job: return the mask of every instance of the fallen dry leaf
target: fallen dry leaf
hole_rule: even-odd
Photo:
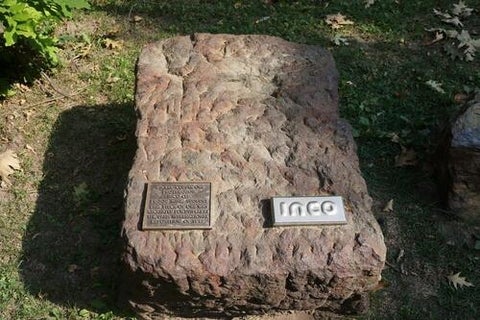
[[[443,34],[443,38],[439,40],[445,39],[445,37],[450,38],[456,38],[458,35],[459,34],[457,30],[451,29],[448,30],[443,28],[431,28],[427,29],[424,29],[428,32],[434,32],[435,34],[435,38],[441,38]],[[425,43],[428,45],[434,42],[432,42],[432,41]]]
[[[17,156],[12,150],[7,150],[1,153],[0,154],[0,177],[2,181],[2,186],[11,182],[8,180],[8,176],[14,173],[15,170],[20,170],[21,166]]]
[[[473,55],[475,54],[477,48],[480,48],[480,39],[472,39],[468,31],[466,30],[462,30],[461,33],[457,34],[456,38],[459,42],[458,48],[464,48],[464,52]]]
[[[398,143],[398,145],[401,141],[401,140],[398,134],[396,133],[391,133],[390,136],[391,139],[389,140],[394,143]]]
[[[14,82],[13,87],[20,91],[24,93],[27,92],[31,91],[31,90],[27,85],[19,83],[15,83]]]
[[[414,166],[417,164],[417,156],[416,152],[412,149],[408,149],[402,146],[402,150],[400,154],[395,157],[395,167]]]
[[[122,48],[123,46],[123,41],[119,40],[120,41],[113,40],[109,38],[106,38],[104,41],[104,46],[108,49],[114,50],[118,50]]]
[[[425,83],[431,88],[439,93],[440,93],[444,94],[445,92],[442,87],[441,89],[442,83],[432,80],[425,81],[427,82]]]
[[[332,41],[336,46],[345,45],[349,45],[349,43],[347,39],[338,34],[337,34],[333,37]]]
[[[465,52],[465,61],[470,62],[471,62],[475,59],[474,58],[475,55],[470,52]]]
[[[265,16],[255,21],[256,24],[266,21],[270,19],[270,16]]]
[[[345,25],[353,25],[354,23],[353,21],[349,20],[343,15],[339,13],[335,14],[331,14],[326,16],[325,22],[333,29],[338,29]]]
[[[448,281],[453,285],[455,289],[458,289],[458,287],[462,288],[463,287],[469,287],[474,286],[473,284],[467,281],[465,277],[461,277],[460,274],[460,272],[456,273],[447,277]]]
[[[114,38],[120,33],[121,29],[119,25],[117,24],[113,24],[106,30],[105,31],[104,38]]]
[[[445,34],[439,31],[436,31],[435,34],[435,38],[430,41],[427,43],[425,44],[427,45],[431,45],[435,43],[444,39],[445,38]]]
[[[444,31],[447,37],[450,38],[457,38],[459,34],[458,31],[451,29],[453,30],[446,30]]]
[[[426,29],[430,32],[436,32],[435,40],[430,43],[431,44],[441,40],[439,34],[443,34],[445,38],[450,38],[458,40],[458,45],[454,42],[452,42],[445,44],[444,48],[447,54],[453,59],[463,60],[469,62],[474,60],[477,50],[480,49],[480,39],[475,39],[471,37],[468,30],[447,30],[440,28]],[[459,29],[464,27],[464,23],[460,19],[472,15],[473,9],[466,6],[463,1],[459,1],[457,4],[453,4],[453,8],[450,13],[444,12],[434,9],[433,12],[440,18],[442,22],[450,24]],[[461,48],[463,52],[459,51]]]
[[[36,152],[33,147],[28,144],[27,145],[26,143],[25,148],[35,154],[36,154]]]
[[[450,19],[453,17],[450,14],[440,11],[436,9],[433,9],[434,14],[444,19]]]
[[[80,45],[77,49],[78,49],[78,54],[73,58],[76,59],[83,58],[87,57],[90,53],[92,48],[92,44],[91,43],[89,44],[84,44]]]
[[[457,27],[463,27],[463,23],[460,21],[458,17],[452,17],[454,18],[442,19],[442,21],[446,23],[451,24]]]
[[[472,8],[467,7],[463,1],[459,1],[459,3],[457,4],[453,4],[453,6],[452,13],[457,16],[461,16],[466,17],[470,16],[473,10]]]
[[[384,207],[382,211],[385,212],[393,212],[393,204],[394,200],[392,199],[387,202],[387,203]]]
[[[375,3],[375,0],[367,0],[363,1],[365,2],[365,8],[368,8]]]
[[[134,15],[131,20],[131,22],[136,23],[137,23],[143,20],[143,17],[142,17],[138,15]]]
[[[118,82],[120,79],[120,77],[114,76],[113,76],[110,74],[106,80],[106,82],[110,84]]]
[[[400,249],[400,250],[396,259],[396,263],[399,263],[402,258],[404,257],[404,253],[405,253],[404,249]]]

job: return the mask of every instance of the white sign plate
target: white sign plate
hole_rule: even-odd
[[[347,224],[342,197],[336,196],[329,196],[327,197],[272,197],[273,223],[274,226],[293,225],[306,225],[329,224]]]

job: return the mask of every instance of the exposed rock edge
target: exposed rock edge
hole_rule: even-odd
[[[475,225],[480,226],[480,93],[467,102],[449,127],[441,142],[438,155],[439,163],[437,163],[440,188],[448,206],[452,213],[464,221]]]

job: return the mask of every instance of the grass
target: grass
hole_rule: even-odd
[[[14,86],[15,95],[4,100],[0,109],[0,132],[1,150],[13,148],[21,158],[22,170],[14,174],[11,186],[0,190],[0,319],[124,319],[132,316],[128,311],[117,307],[118,243],[122,213],[122,194],[135,149],[134,67],[141,45],[181,33],[204,32],[244,34],[255,33],[275,35],[293,41],[321,45],[333,52],[340,74],[341,113],[355,129],[362,169],[374,201],[374,211],[385,235],[389,262],[396,267],[384,270],[386,288],[374,293],[371,309],[364,319],[478,319],[480,295],[480,252],[471,245],[479,235],[478,229],[463,224],[442,211],[435,193],[431,161],[442,125],[461,107],[453,98],[466,87],[480,87],[480,57],[469,63],[448,58],[440,43],[428,45],[429,35],[424,29],[444,25],[432,13],[433,8],[449,10],[452,1],[379,1],[366,10],[362,1],[281,1],[271,4],[260,1],[154,1],[96,0],[91,11],[77,14],[75,20],[64,23],[57,31],[62,40],[62,65],[28,86]],[[420,160],[416,167],[395,167],[395,159],[402,147],[415,150]],[[340,12],[356,23],[334,31],[324,23],[325,15]],[[476,286],[456,290],[447,283],[446,276],[459,272]],[[473,33],[479,33],[480,14],[476,12],[464,25]],[[429,80],[441,81],[445,94],[440,94],[425,84]],[[335,34],[348,38],[349,45],[335,46],[331,41]],[[382,212],[383,204],[394,198],[394,212]],[[404,253],[402,260],[396,261],[401,249]],[[134,15],[143,19],[132,23]]]

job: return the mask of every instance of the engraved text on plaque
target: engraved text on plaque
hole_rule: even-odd
[[[210,213],[211,183],[207,182],[152,182],[148,184],[142,228],[145,230],[152,229],[206,229],[210,228]]]

